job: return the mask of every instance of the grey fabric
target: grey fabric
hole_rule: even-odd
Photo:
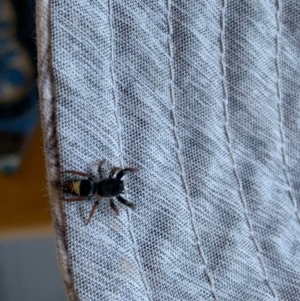
[[[106,174],[114,166],[133,166],[140,169],[139,173],[126,176],[127,199],[137,205],[135,212],[119,204],[120,216],[114,217],[106,200],[102,201],[89,225],[83,225],[93,204],[92,200],[74,203],[64,202],[61,194],[65,216],[68,257],[75,292],[79,300],[183,300],[299,300],[300,294],[300,105],[299,101],[300,55],[300,2],[296,0],[213,1],[85,0],[51,0],[52,61],[55,93],[55,121],[61,170],[76,170],[92,173],[97,179],[97,165],[101,159],[107,159]]]

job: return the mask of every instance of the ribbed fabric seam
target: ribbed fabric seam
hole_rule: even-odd
[[[178,163],[180,167],[181,173],[181,179],[185,192],[186,200],[190,214],[192,228],[194,233],[196,237],[196,244],[201,258],[204,264],[204,272],[208,280],[210,287],[211,292],[213,297],[217,301],[219,300],[215,287],[214,281],[208,267],[207,259],[205,257],[200,242],[200,238],[197,229],[195,220],[194,211],[190,199],[190,195],[187,183],[183,161],[181,154],[181,145],[177,130],[178,125],[176,117],[176,105],[174,89],[174,75],[175,73],[173,65],[174,58],[172,38],[173,30],[171,18],[171,0],[167,0],[167,13],[168,35],[168,54],[169,62],[170,82],[171,114],[173,121],[173,131],[176,144],[177,148],[177,157]]]
[[[280,0],[277,0],[276,5],[277,10],[276,13],[276,26],[277,24],[276,33],[276,48],[275,61],[277,77],[276,88],[277,96],[277,100],[279,119],[279,129],[281,141],[281,147],[283,163],[283,169],[287,185],[288,185],[288,193],[291,199],[294,209],[294,210],[298,223],[300,223],[300,217],[298,212],[297,203],[296,199],[294,195],[293,190],[289,176],[288,171],[287,157],[286,150],[285,134],[283,122],[282,100],[281,86],[280,82],[281,74],[279,58],[280,54],[280,47],[281,27],[280,20],[281,4]]]
[[[223,0],[222,4],[221,15],[221,24],[220,41],[221,55],[220,59],[221,63],[222,77],[223,98],[224,118],[225,118],[224,127],[225,135],[227,139],[228,147],[229,152],[232,163],[233,168],[233,172],[236,178],[238,185],[238,190],[244,211],[245,218],[250,232],[250,237],[252,240],[256,250],[258,257],[263,273],[264,279],[275,300],[277,301],[278,299],[277,295],[269,279],[261,250],[255,237],[251,220],[248,212],[246,200],[242,185],[241,179],[237,169],[236,160],[232,147],[232,142],[229,127],[229,122],[228,99],[228,93],[226,83],[226,73],[225,50],[225,19],[227,4],[227,0]]]
[[[114,105],[114,111],[117,124],[118,139],[118,143],[120,152],[120,164],[123,169],[123,148],[121,136],[121,123],[119,118],[118,109],[117,91],[115,78],[114,65],[114,43],[113,38],[114,34],[113,29],[113,17],[112,0],[108,0],[108,12],[110,32],[111,46],[111,58],[110,69],[111,73],[112,85]],[[138,268],[139,273],[142,281],[144,285],[148,300],[151,300],[150,296],[150,292],[146,281],[145,276],[142,270],[140,261],[138,256],[137,243],[132,229],[131,210],[132,209],[126,208],[129,226],[129,231],[133,244],[134,255]]]

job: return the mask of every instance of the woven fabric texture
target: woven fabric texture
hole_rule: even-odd
[[[300,299],[300,58],[300,2],[296,0],[255,0],[251,1],[219,0],[166,0],[162,1],[136,0],[41,0],[38,5],[37,20],[41,101],[50,192],[57,235],[58,252],[70,300],[171,301],[190,301],[273,300],[291,301]],[[114,217],[107,200],[102,200],[89,225],[85,223],[95,199],[73,203],[63,202],[64,195],[52,184],[70,177],[59,173],[65,170],[76,170],[92,174],[97,180],[97,164],[106,158],[105,171],[107,175],[113,166],[140,168],[138,173],[126,175],[126,199],[136,204],[135,212],[119,203],[120,215]]]

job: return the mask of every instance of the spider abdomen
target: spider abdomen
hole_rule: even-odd
[[[97,193],[101,196],[106,197],[111,197],[116,196],[122,193],[124,193],[124,183],[122,180],[116,179],[104,179],[99,182],[98,185]]]
[[[94,182],[89,180],[84,179],[82,180],[77,180],[65,181],[63,184],[63,190],[68,193],[71,193],[72,195],[83,196],[91,196],[94,192]]]

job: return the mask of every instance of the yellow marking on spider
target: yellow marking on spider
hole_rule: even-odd
[[[72,192],[73,192],[78,195],[80,195],[80,185],[81,181],[73,181],[72,184]]]

